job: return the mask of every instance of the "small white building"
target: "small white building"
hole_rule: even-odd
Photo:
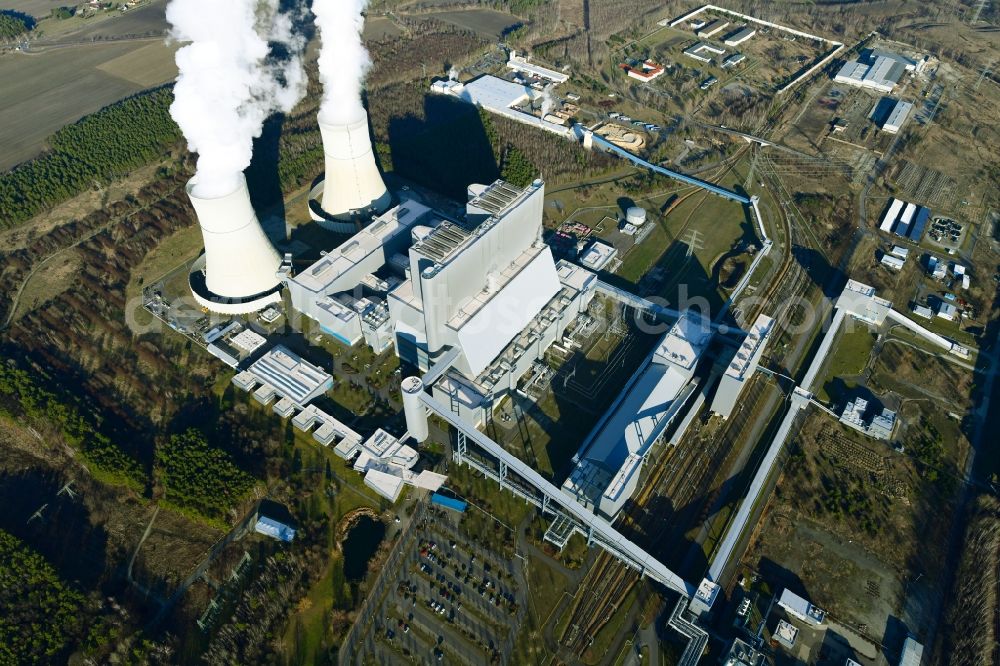
[[[706,578],[701,581],[701,582],[694,595],[691,599],[688,605],[689,611],[697,617],[701,617],[710,612],[719,594],[720,589],[719,585]]]
[[[881,259],[880,262],[884,265],[893,270],[900,271],[904,266],[904,260],[896,256],[888,254],[884,254]]]
[[[893,256],[897,257],[903,260],[907,260],[909,255],[909,249],[901,246],[896,245],[890,250],[889,254]]]
[[[912,312],[916,315],[923,318],[930,320],[934,315],[933,311],[929,307],[917,304],[912,307]]]
[[[804,622],[813,626],[819,626],[824,623],[826,614],[824,610],[814,606],[807,600],[786,588],[783,591],[778,601],[778,605],[785,609],[792,616]]]
[[[780,620],[773,636],[778,642],[788,649],[792,649],[795,644],[799,630],[792,624],[784,620]]]
[[[956,305],[942,301],[938,303],[937,315],[938,317],[949,321],[954,321],[958,315]]]
[[[899,666],[921,666],[923,651],[923,645],[911,637],[907,637],[904,642],[899,662]]]
[[[612,245],[596,239],[587,245],[586,249],[580,254],[579,261],[585,267],[593,271],[601,271],[611,264],[617,256],[618,250]]]

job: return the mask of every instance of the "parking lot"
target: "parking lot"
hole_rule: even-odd
[[[395,576],[384,586],[386,591],[376,608],[371,630],[362,640],[366,663],[385,664],[405,663],[426,664],[507,664],[526,610],[523,590],[527,589],[519,559],[511,561],[472,542],[462,533],[461,514],[431,506],[407,541],[399,546],[403,551]]]

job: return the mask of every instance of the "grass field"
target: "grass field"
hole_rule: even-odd
[[[866,326],[856,324],[852,330],[843,329],[834,344],[834,350],[827,362],[824,377],[821,384],[817,389],[817,395],[821,401],[838,405],[846,398],[835,387],[840,386],[841,382],[834,381],[840,379],[844,389],[849,389],[857,385],[853,379],[863,371],[867,364],[875,342],[875,337]]]
[[[444,22],[491,37],[500,37],[504,31],[510,27],[522,23],[519,18],[510,14],[489,9],[468,9],[451,11],[435,12],[428,15]]]
[[[0,98],[0,145],[5,146],[0,158],[0,170],[6,170],[37,155],[42,149],[48,136],[65,125],[134,93],[170,80],[177,74],[172,60],[175,47],[160,42],[138,41],[137,42],[97,43],[61,48],[33,54],[13,54],[0,56],[0,78],[3,82],[4,93]]]

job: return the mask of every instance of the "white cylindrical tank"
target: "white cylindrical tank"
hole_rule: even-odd
[[[194,292],[200,300],[241,301],[272,291],[278,286],[280,281],[276,274],[281,264],[281,258],[265,234],[251,204],[245,178],[241,173],[236,190],[221,197],[203,198],[194,194],[197,175],[188,182],[186,190],[196,214],[202,231],[205,250],[205,286],[210,294]]]
[[[637,206],[632,206],[627,209],[626,214],[626,222],[636,226],[640,226],[644,224],[646,220],[646,210]]]
[[[427,412],[420,395],[424,392],[424,385],[420,377],[412,376],[401,381],[401,389],[404,414],[409,435],[419,442],[425,441],[429,433]]]
[[[391,198],[376,164],[370,139],[367,115],[350,124],[327,124],[320,115],[319,124],[325,156],[324,184],[321,205],[322,210],[332,217],[349,218],[353,211],[372,209],[379,213],[384,212],[391,205]]]

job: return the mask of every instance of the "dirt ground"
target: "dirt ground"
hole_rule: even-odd
[[[954,505],[953,498],[942,494],[922,477],[913,458],[896,453],[888,444],[867,437],[834,421],[828,414],[815,411],[805,423],[746,557],[746,564],[756,570],[776,589],[788,586],[830,612],[831,617],[880,643],[898,620],[914,631],[925,630],[933,620],[933,606],[921,601],[939,581]],[[920,586],[911,582],[922,579]]]

